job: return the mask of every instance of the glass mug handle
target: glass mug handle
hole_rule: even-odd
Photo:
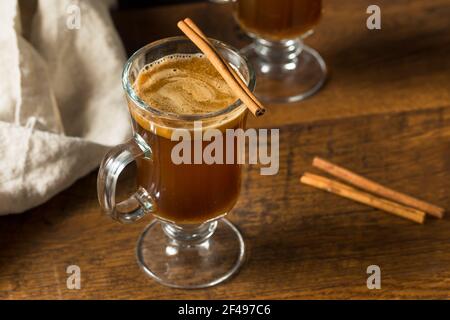
[[[152,162],[152,150],[139,135],[135,135],[135,137],[127,142],[110,149],[101,162],[97,180],[97,188],[99,203],[104,212],[113,219],[123,223],[131,223],[140,219],[147,214],[155,211],[156,206],[154,201],[147,191],[143,187],[139,187],[135,193],[127,199],[117,204],[115,199],[116,187],[119,176],[126,166],[138,158],[143,158]]]

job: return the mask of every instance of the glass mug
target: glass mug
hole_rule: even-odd
[[[253,43],[241,50],[256,70],[258,82],[255,94],[263,101],[267,103],[282,103],[299,101],[316,93],[325,83],[327,71],[326,65],[321,56],[313,49],[305,45],[302,40],[313,33],[312,28],[319,22],[321,15],[321,0],[209,0],[216,3],[222,3],[233,2],[234,17],[243,30],[253,39]]]
[[[199,130],[193,123],[201,120],[203,128],[217,128],[225,135],[225,129],[244,129],[248,110],[239,100],[226,108],[210,113],[185,115],[161,111],[147,104],[138,97],[133,88],[133,84],[140,70],[146,65],[167,56],[177,54],[196,54],[201,52],[191,41],[184,37],[174,37],[157,41],[140,49],[129,59],[124,68],[122,79],[123,87],[126,93],[131,118],[134,137],[129,141],[112,149],[105,155],[99,170],[97,184],[99,202],[104,212],[112,218],[123,223],[131,223],[151,212],[156,218],[145,229],[138,241],[136,251],[138,263],[145,273],[164,285],[180,288],[200,288],[215,285],[227,279],[237,271],[244,259],[244,243],[241,234],[224,216],[230,211],[237,201],[240,190],[241,176],[241,165],[236,161],[232,164],[174,164],[171,158],[172,148],[178,141],[171,141],[171,133],[178,129]],[[226,60],[234,66],[244,78],[251,91],[255,85],[255,73],[243,57],[234,49],[224,43],[211,39],[213,44]],[[126,200],[116,204],[115,195],[116,185],[120,174],[125,167],[133,161],[137,163],[137,178],[138,190]],[[193,137],[191,143],[196,143]],[[233,153],[237,156],[237,150]]]

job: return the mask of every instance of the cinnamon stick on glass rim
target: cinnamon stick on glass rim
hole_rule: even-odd
[[[224,63],[232,74],[235,79],[236,79],[243,90],[246,91],[247,95],[262,109],[264,109],[264,106],[257,99],[252,93],[240,76],[237,73],[223,58],[199,27],[189,18],[185,18],[183,21],[200,36],[207,42],[219,57]]]
[[[190,40],[204,53],[206,57],[221,75],[233,91],[237,96],[255,116],[262,116],[265,112],[265,108],[250,91],[240,77],[224,59],[220,55],[200,29],[195,25],[191,19],[188,18],[184,21],[180,21],[176,24]]]
[[[300,179],[301,183],[350,199],[398,216],[418,223],[423,224],[426,216],[425,212],[390,201],[359,190],[334,180],[324,177],[306,172]]]
[[[443,218],[445,209],[394,190],[359,175],[349,170],[334,164],[318,157],[315,157],[313,161],[313,166],[334,176],[352,184],[353,185],[365,190],[394,201],[420,210],[438,218]]]

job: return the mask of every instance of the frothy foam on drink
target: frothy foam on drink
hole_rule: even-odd
[[[235,102],[237,98],[225,81],[210,62],[201,54],[178,54],[165,57],[145,66],[140,72],[134,84],[134,89],[139,97],[149,105],[162,111],[170,112],[180,114],[198,114],[214,112],[227,107]]]

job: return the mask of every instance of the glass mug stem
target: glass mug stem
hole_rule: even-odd
[[[155,211],[155,205],[154,201],[147,191],[143,187],[139,187],[137,191],[129,198],[117,204],[115,197],[117,181],[121,173],[126,166],[137,159],[142,157],[149,161],[152,161],[152,152],[150,148],[138,134],[134,138],[125,143],[112,148],[105,156],[100,166],[97,181],[97,189],[99,202],[104,212],[113,219],[122,223],[131,223],[137,221],[147,214]]]
[[[181,226],[168,222],[162,222],[161,225],[163,230],[165,234],[180,245],[193,245],[200,244],[209,239],[214,233],[217,227],[217,220],[215,220],[196,225],[185,225]]]
[[[267,60],[274,63],[289,63],[294,59],[300,54],[302,50],[303,44],[300,39],[281,41],[276,42],[270,41],[260,38],[256,38],[254,42],[254,50],[263,60]]]

